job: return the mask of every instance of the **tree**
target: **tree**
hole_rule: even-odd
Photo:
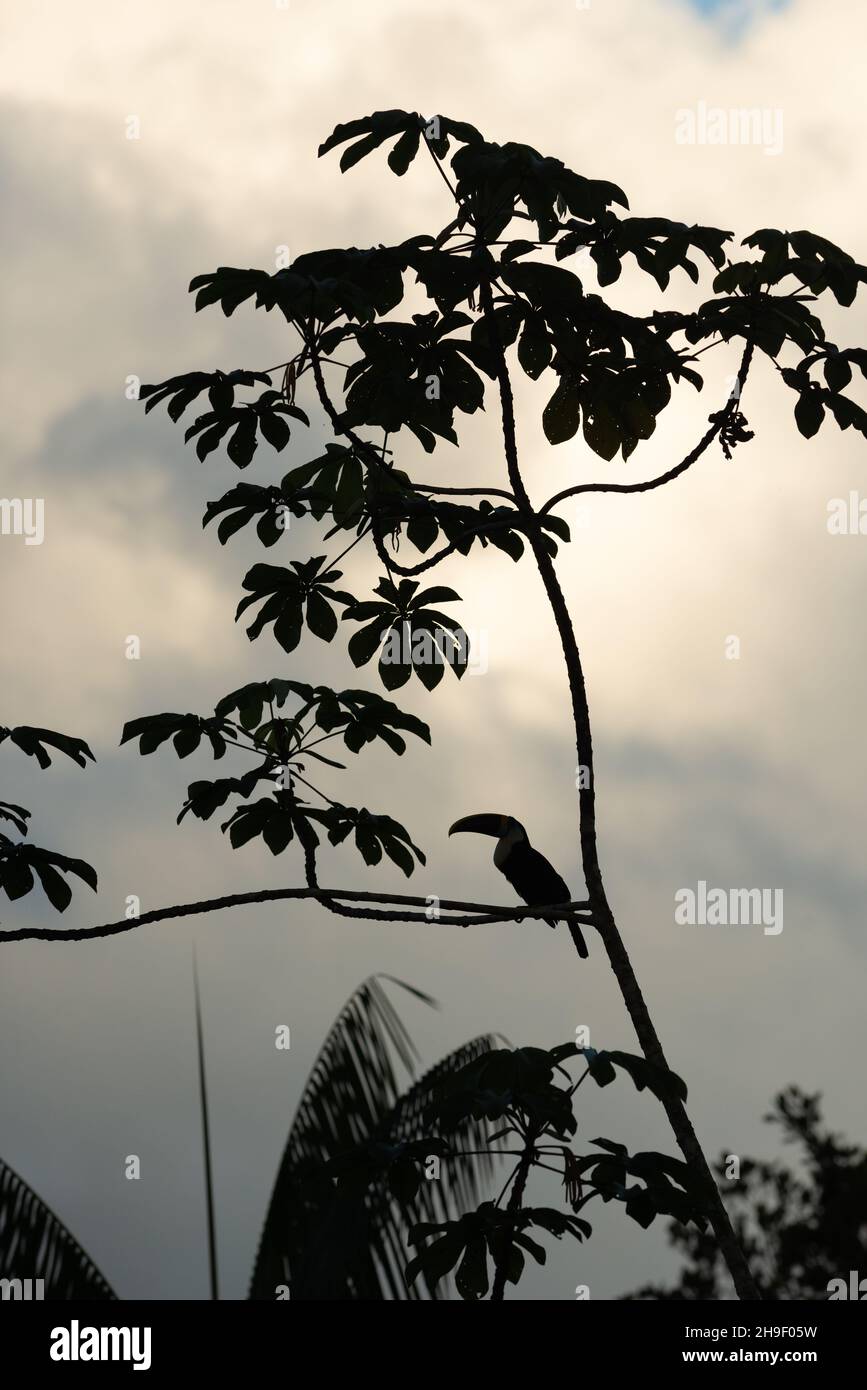
[[[822,1125],[821,1094],[807,1094],[793,1084],[777,1095],[765,1120],[779,1127],[786,1141],[798,1149],[798,1165],[746,1158],[741,1161],[739,1178],[733,1186],[727,1156],[720,1157],[714,1169],[731,1195],[736,1231],[764,1299],[774,1300],[810,1300],[849,1296],[850,1274],[867,1268],[867,1149],[848,1143]],[[649,1285],[628,1296],[636,1299],[715,1300],[727,1297],[727,1283],[716,1245],[699,1229],[672,1223],[668,1238],[686,1261],[677,1283],[670,1287]]]
[[[256,640],[268,625],[285,653],[296,649],[305,631],[329,643],[346,622],[359,624],[347,646],[357,668],[373,661],[389,693],[416,677],[432,691],[449,665],[459,678],[468,660],[467,632],[449,610],[459,594],[441,584],[420,590],[420,577],[449,557],[493,545],[517,561],[528,551],[541,579],[565,661],[579,768],[579,838],[588,901],[573,904],[569,920],[597,928],[648,1064],[663,1074],[669,1067],[606,894],[597,842],[592,734],[581,655],[554,561],[570,530],[557,508],[585,492],[637,493],[669,484],[718,443],[727,455],[754,437],[740,406],[755,353],[767,357],[794,398],[795,423],[805,437],[815,436],[826,416],[867,436],[867,413],[845,393],[855,367],[867,376],[867,351],[831,344],[811,307],[825,293],[848,307],[867,274],[846,252],[814,233],[760,229],[742,240],[746,254],[732,253],[728,230],[631,215],[618,185],[585,177],[523,144],[493,144],[467,123],[392,109],[338,126],[320,148],[321,156],[341,146],[344,172],[391,140],[388,166],[401,177],[423,147],[447,193],[450,211],[441,230],[393,245],[305,253],[277,272],[221,267],[190,282],[198,310],[218,303],[227,317],[246,302],[283,316],[293,335],[292,350],[278,366],[260,370],[192,371],[140,389],[148,411],[163,403],[175,422],[204,395],[208,404],[185,432],[202,461],[222,444],[240,470],[249,466],[261,441],[280,452],[310,419],[299,399],[322,410],[335,435],[323,454],[291,468],[277,484],[240,483],[207,507],[204,525],[216,520],[220,543],[255,519],[258,538],[269,549],[284,538],[289,517],[329,526],[321,544],[339,535],[342,550],[249,569],[236,617],[257,609],[247,635]],[[308,760],[332,765],[319,746],[338,737],[353,754],[377,737],[401,755],[407,733],[428,740],[429,729],[378,695],[277,679],[248,685],[217,702],[213,715],[161,714],[127,723],[123,741],[138,737],[144,754],[170,739],[182,758],[206,740],[218,760],[231,747],[260,760],[241,776],[193,782],[183,810],[206,820],[229,801],[235,808],[223,824],[236,848],[261,835],[275,855],[297,840],[304,859],[307,888],[254,893],[177,907],[79,933],[23,932],[8,937],[106,935],[157,918],[307,893],[336,914],[425,921],[424,901],[321,888],[315,863],[322,833],[333,845],[352,842],[370,866],[388,857],[408,875],[425,859],[405,828],[385,813],[344,805],[309,782]],[[589,450],[603,460],[629,459],[683,386],[701,390],[705,352],[730,343],[741,349],[732,392],[708,417],[708,426],[690,453],[659,476],[632,483],[576,483],[534,506],[521,470],[514,411],[513,360],[530,381],[556,379],[541,420],[551,446],[581,434]],[[496,398],[502,431],[505,486],[442,487],[410,476],[394,447],[409,434],[430,455],[440,441],[457,444],[456,417],[482,409],[490,393]],[[657,310],[641,318],[613,308],[562,263],[585,252],[601,290],[617,282],[626,263],[666,291],[676,270],[697,284],[708,266],[714,274],[710,295],[696,311]],[[756,1288],[680,1095],[668,1091],[661,1100],[740,1297],[756,1297]],[[359,598],[341,587],[344,559],[361,542],[372,543],[384,570],[372,597]],[[439,923],[504,920],[509,916],[564,917],[546,904],[515,912],[446,900]],[[398,318],[411,271],[429,309]],[[424,557],[409,565],[397,557],[402,540]]]

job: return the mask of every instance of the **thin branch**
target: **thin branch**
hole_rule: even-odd
[[[333,569],[365,536],[369,530],[369,526],[365,525],[354,540],[333,560],[327,562],[322,572]]]
[[[319,737],[309,744],[299,744],[296,750],[297,755],[308,751],[326,741],[339,737],[344,734],[344,729],[340,728],[330,733],[325,734]]]
[[[438,171],[458,207],[463,206],[455,188],[452,184],[442,166],[441,162],[434,151],[430,142],[427,138],[426,132],[422,131],[422,137]]]
[[[508,489],[492,488],[443,487],[412,482],[413,491],[447,495],[490,496],[497,496],[505,498],[514,504],[515,500],[514,496]]]
[[[555,918],[566,920],[573,918],[585,925],[594,925],[586,901],[559,905],[508,907],[439,898],[435,917],[430,917],[430,898],[339,889],[307,888],[258,890],[158,909],[108,924],[77,929],[24,928],[12,931],[0,931],[0,943],[26,940],[77,941],[116,936],[158,921],[266,902],[293,899],[340,899],[345,901],[382,903],[427,908],[427,913],[365,911],[364,915],[376,920],[401,921],[418,921],[436,925],[456,925],[464,927],[480,924],[519,921],[526,917],[544,920]],[[444,916],[438,912],[441,907],[453,912],[472,912],[478,916]]]
[[[714,423],[694,448],[680,463],[656,478],[633,484],[595,483],[583,484],[568,488],[555,495],[540,510],[539,515],[543,515],[560,502],[575,495],[593,492],[642,493],[663,486],[690,468],[704,453],[720,432],[727,420],[739,407],[740,395],[747,378],[753,354],[753,343],[747,343],[737,377],[738,389],[731,394],[726,405]]]
[[[469,538],[481,537],[489,532],[506,529],[507,525],[512,529],[523,530],[520,517],[516,511],[514,522],[501,517],[464,528],[458,536],[433,555],[413,565],[404,565],[388,557],[381,537],[373,527],[374,542],[381,559],[387,568],[407,577],[413,577],[425,572],[459,549],[462,542]]]

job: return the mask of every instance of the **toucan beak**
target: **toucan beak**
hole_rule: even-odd
[[[506,831],[509,818],[505,815],[493,813],[483,813],[465,817],[455,822],[449,829],[449,835],[459,832],[471,832],[489,835],[499,839]]]

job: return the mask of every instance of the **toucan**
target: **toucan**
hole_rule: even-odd
[[[493,813],[484,813],[463,817],[450,826],[449,835],[459,832],[474,832],[493,836],[497,838],[493,862],[527,905],[540,907],[571,903],[571,895],[567,884],[543,855],[531,846],[525,828],[514,817]],[[588,957],[588,949],[577,921],[568,920],[569,929],[579,954],[583,959]],[[550,920],[551,927],[557,926],[557,920]]]

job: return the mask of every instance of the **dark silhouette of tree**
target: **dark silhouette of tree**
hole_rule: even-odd
[[[607,897],[598,851],[593,746],[582,658],[554,561],[570,530],[557,508],[579,493],[644,493],[682,477],[717,442],[727,457],[754,437],[741,406],[754,355],[769,359],[793,399],[800,434],[814,437],[826,416],[867,436],[867,413],[846,394],[854,367],[867,376],[867,350],[837,347],[812,309],[822,294],[850,306],[867,271],[838,246],[810,232],[761,229],[743,239],[745,254],[730,251],[731,231],[628,214],[627,198],[617,184],[585,177],[524,144],[488,142],[471,124],[391,109],[336,127],[319,154],[341,147],[344,172],[390,141],[389,168],[400,177],[423,148],[449,200],[443,227],[392,246],[335,248],[303,254],[277,272],[224,266],[191,280],[197,310],[217,304],[228,317],[245,302],[282,315],[293,338],[285,360],[268,369],[193,371],[140,389],[148,411],[163,403],[174,421],[205,397],[205,407],[185,432],[201,461],[221,445],[240,470],[250,465],[261,441],[281,452],[319,408],[334,432],[322,455],[293,466],[278,483],[239,483],[205,510],[222,543],[251,522],[266,549],[282,541],[291,517],[326,529],[314,555],[250,568],[235,618],[249,616],[251,641],[269,627],[283,652],[294,652],[306,633],[330,643],[346,622],[356,625],[347,647],[356,668],[373,662],[389,694],[416,677],[429,691],[467,668],[469,638],[451,608],[460,595],[442,584],[420,589],[420,577],[444,560],[493,545],[517,561],[527,553],[539,574],[563,652],[579,768],[579,839],[587,900],[513,911],[476,904],[433,925],[536,916],[598,930],[648,1065],[664,1075],[669,1066]],[[182,813],[208,819],[228,803],[234,807],[222,825],[236,849],[260,836],[275,855],[296,841],[303,855],[306,889],[264,891],[166,909],[135,920],[67,934],[40,929],[6,934],[7,939],[106,936],[162,917],[308,893],[335,914],[384,920],[428,920],[425,899],[377,899],[388,906],[359,906],[365,895],[320,886],[316,858],[322,835],[333,845],[352,844],[371,867],[389,858],[408,876],[425,858],[405,827],[384,812],[345,805],[317,786],[321,768],[342,766],[320,750],[331,739],[355,755],[377,738],[402,755],[408,734],[429,741],[428,726],[373,693],[276,679],[246,685],[217,702],[212,715],[166,713],[130,721],[123,732],[147,755],[169,739],[181,758],[204,742],[219,760],[229,751],[255,759],[242,774],[191,783]],[[706,352],[730,344],[739,348],[732,392],[715,406],[695,447],[660,475],[630,483],[575,483],[535,506],[522,473],[514,410],[514,362],[530,381],[555,378],[541,421],[552,446],[582,435],[588,449],[602,460],[629,459],[683,386],[702,389]],[[408,434],[430,455],[441,441],[457,445],[456,417],[476,413],[492,395],[500,416],[504,484],[449,487],[411,477],[396,453]],[[668,1087],[659,1095],[740,1298],[757,1297],[756,1288],[680,1094]],[[616,283],[626,263],[667,292],[676,271],[697,284],[708,266],[713,273],[710,296],[695,310],[659,309],[640,317],[615,308],[561,262],[586,251],[599,290]],[[371,596],[360,598],[343,587],[345,558],[362,542],[372,544],[384,570]],[[412,273],[428,310],[397,317]],[[397,556],[403,542],[423,557],[411,564]]]
[[[469,1119],[455,1137],[457,1147],[470,1151],[450,1164],[422,1121],[424,1110],[442,1078],[495,1046],[494,1038],[485,1035],[464,1044],[418,1078],[417,1053],[411,1037],[382,985],[383,977],[367,979],[341,1009],[313,1066],[297,1108],[277,1174],[253,1270],[249,1298],[274,1301],[282,1288],[292,1300],[404,1299],[417,1296],[404,1282],[408,1222],[448,1220],[471,1210],[493,1168],[493,1158],[481,1150],[487,1138],[484,1122]],[[420,1165],[431,1155],[444,1166],[441,1178],[423,1182]],[[412,1084],[403,1090],[398,1067]],[[423,1002],[434,1004],[428,995],[412,990]]]
[[[621,1070],[629,1074],[638,1090],[649,1089],[659,1100],[687,1094],[682,1080],[671,1072],[659,1070],[643,1058],[617,1051],[598,1051],[568,1043],[546,1050],[530,1047],[489,1051],[447,1075],[432,1096],[425,1118],[428,1127],[447,1138],[468,1120],[486,1120],[497,1127],[488,1144],[501,1140],[518,1145],[502,1152],[513,1159],[512,1169],[498,1197],[459,1218],[412,1224],[408,1240],[420,1249],[405,1271],[409,1286],[420,1276],[440,1280],[455,1269],[455,1285],[462,1300],[479,1300],[489,1292],[491,1301],[503,1301],[506,1283],[517,1284],[524,1270],[526,1253],[544,1265],[547,1254],[538,1240],[542,1233],[584,1241],[593,1230],[583,1213],[593,1198],[624,1203],[625,1212],[644,1229],[661,1213],[704,1229],[707,1223],[705,1193],[684,1161],[653,1151],[630,1154],[625,1145],[603,1137],[590,1140],[595,1152],[577,1154],[571,1146],[578,1127],[574,1112],[576,1091],[589,1076],[600,1086],[608,1086]],[[538,1168],[560,1176],[566,1210],[535,1206],[525,1201],[529,1177]],[[578,1058],[586,1067],[575,1083],[565,1065]]]
[[[811,1300],[850,1296],[850,1274],[856,1271],[856,1283],[867,1270],[867,1150],[844,1140],[823,1126],[820,1094],[807,1094],[793,1084],[778,1095],[765,1121],[779,1126],[788,1142],[796,1146],[797,1165],[746,1158],[740,1162],[740,1177],[733,1182],[728,1174],[729,1164],[724,1156],[714,1166],[734,1212],[734,1226],[763,1298],[774,1300]],[[714,1241],[699,1229],[672,1222],[668,1238],[686,1262],[677,1282],[671,1286],[648,1285],[627,1296],[635,1299],[716,1300],[730,1296],[726,1271]]]

